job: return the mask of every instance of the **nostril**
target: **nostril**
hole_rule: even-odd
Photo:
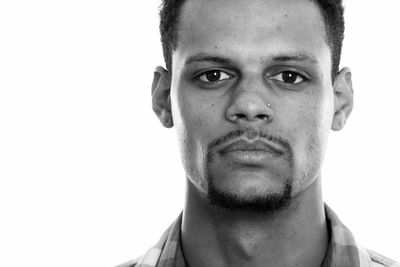
[[[239,114],[235,114],[236,118],[239,119],[245,119],[248,117],[244,114],[240,113]]]
[[[259,114],[255,116],[258,117],[256,118],[263,120],[268,120],[268,116],[264,114]]]

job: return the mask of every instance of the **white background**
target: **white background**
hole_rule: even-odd
[[[158,33],[158,1],[95,0],[44,1],[10,0],[0,2],[0,266],[112,266],[137,256],[154,244],[167,226],[175,219],[183,205],[184,174],[178,153],[174,130],[163,129],[152,111],[150,101],[150,86],[155,65],[164,65]],[[323,172],[323,187],[325,200],[353,232],[360,243],[381,253],[399,260],[400,221],[399,208],[400,202],[399,189],[400,109],[399,48],[400,4],[399,0],[366,1],[346,0],[346,35],[341,66],[349,66],[353,71],[353,83],[355,91],[355,105],[353,113],[344,130],[332,134]]]

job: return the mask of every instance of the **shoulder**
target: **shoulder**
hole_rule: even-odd
[[[367,249],[367,252],[372,263],[372,266],[375,267],[400,267],[400,264],[382,255],[371,250]]]
[[[127,262],[120,264],[114,267],[133,267],[137,266],[137,259],[133,259],[135,260],[131,260]]]
[[[158,247],[155,247],[151,248],[144,254],[139,257],[136,258],[127,262],[120,264],[114,267],[155,267],[157,264],[159,260],[161,252],[161,249],[157,248]]]

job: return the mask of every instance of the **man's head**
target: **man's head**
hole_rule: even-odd
[[[182,4],[171,0],[175,8],[177,22],[170,34],[177,34],[165,48],[167,64],[172,63],[168,71],[160,67],[156,70],[153,85],[153,108],[165,127],[176,126],[184,165],[188,180],[200,195],[206,195],[212,203],[227,208],[254,211],[270,211],[288,205],[290,199],[304,192],[318,179],[330,129],[341,130],[352,109],[351,73],[346,68],[336,72],[332,83],[331,72],[338,66],[339,58],[335,64],[331,58],[340,57],[340,48],[334,57],[336,42],[341,46],[342,31],[337,29],[340,22],[329,30],[326,21],[333,15],[320,7],[320,1],[298,0],[187,0]],[[338,31],[338,42],[330,34]],[[341,14],[342,10],[339,5],[334,12]]]

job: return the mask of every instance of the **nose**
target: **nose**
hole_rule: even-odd
[[[256,90],[241,90],[238,88],[237,92],[234,92],[229,105],[226,111],[226,116],[228,120],[234,123],[239,123],[243,124],[253,123],[270,122],[273,120],[274,114],[272,104],[269,103],[265,94]],[[261,88],[264,90],[268,90],[267,88]]]

